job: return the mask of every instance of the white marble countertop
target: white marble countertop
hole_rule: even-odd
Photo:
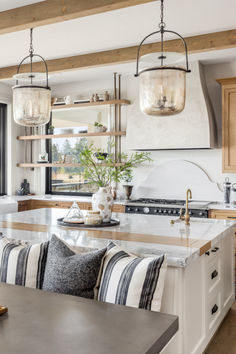
[[[145,215],[113,213],[113,218],[117,218],[121,221],[119,226],[104,228],[99,228],[100,232],[96,238],[97,233],[93,233],[94,229],[86,230],[64,228],[57,225],[57,219],[65,216],[68,210],[64,209],[45,208],[17,213],[0,215],[0,222],[5,221],[13,223],[22,223],[47,226],[47,231],[28,231],[21,227],[15,228],[9,225],[3,227],[0,223],[0,231],[9,238],[19,239],[28,241],[37,242],[50,239],[52,233],[56,234],[70,244],[74,246],[85,246],[95,248],[100,248],[105,246],[109,239],[113,239],[121,246],[129,251],[144,255],[157,254],[166,253],[169,266],[184,267],[201,255],[199,249],[188,245],[194,240],[202,240],[206,242],[211,241],[211,248],[229,232],[234,232],[235,222],[228,220],[206,219],[199,219],[195,218],[191,219],[190,226],[186,226],[183,222],[176,223],[172,226],[170,222],[171,217]],[[124,239],[124,233],[130,235],[130,239]],[[143,241],[147,237],[147,242]],[[159,239],[163,240],[159,243]],[[140,235],[142,240],[140,241]]]
[[[212,203],[209,205],[209,209],[214,210],[235,211],[236,211],[236,204],[230,203],[232,204],[226,204],[219,202],[214,202],[216,203]]]

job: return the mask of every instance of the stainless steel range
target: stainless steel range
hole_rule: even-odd
[[[181,208],[184,214],[185,212],[185,200],[165,199],[159,199],[139,198],[141,199],[131,200],[126,203],[125,211],[126,213],[145,214],[155,215],[178,216]],[[208,205],[212,202],[200,201],[189,201],[189,215],[192,217],[204,218],[208,218],[208,214],[209,210]]]

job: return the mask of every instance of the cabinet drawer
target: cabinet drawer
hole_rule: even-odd
[[[210,210],[209,215],[210,218],[223,219],[236,220],[236,211],[228,210]]]
[[[80,207],[81,209],[86,210],[92,210],[92,204],[88,202],[84,202],[86,203],[81,203],[81,206],[80,205],[80,203],[78,203]]]
[[[70,208],[72,204],[72,202],[66,201],[67,202],[59,201],[47,201],[41,200],[43,201],[37,200],[32,200],[32,209],[49,208]]]
[[[206,281],[207,292],[210,294],[212,294],[217,286],[220,282],[221,278],[221,266],[220,257],[215,257],[211,263],[207,265],[207,283]]]
[[[59,208],[60,206],[60,202],[52,201],[44,201],[34,200],[32,204],[32,208],[34,209],[47,208]]]
[[[207,321],[209,330],[211,330],[220,315],[221,311],[221,293],[219,289],[219,287],[217,287],[217,291],[215,295],[211,297],[210,298],[207,305]]]
[[[118,204],[114,204],[112,207],[112,212],[123,213],[125,212],[125,206],[123,205]]]
[[[211,263],[218,261],[216,260],[220,257],[221,251],[221,244],[219,241],[215,246],[210,249],[209,251],[205,252],[205,257],[207,266],[207,268],[209,264],[213,264]]]
[[[55,207],[60,208],[70,208],[72,206],[73,202],[57,202]]]

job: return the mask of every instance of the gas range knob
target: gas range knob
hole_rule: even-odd
[[[139,210],[139,208],[135,208],[135,212],[138,212]]]
[[[163,213],[166,214],[167,212],[167,210],[164,210]]]
[[[160,208],[158,212],[159,212],[160,215],[162,212],[162,210]]]
[[[153,212],[156,213],[159,211],[156,209],[154,209]]]
[[[189,215],[192,215],[193,214],[190,210],[189,213]]]
[[[168,214],[171,214],[173,212],[170,210],[169,209]]]
[[[148,207],[144,207],[143,210],[144,213],[147,214],[151,211],[150,210]]]
[[[203,212],[199,212],[199,216],[203,216]]]
[[[173,210],[173,214],[176,214],[177,213],[176,210]]]
[[[132,209],[133,208],[129,207],[128,206],[127,211],[132,211]]]

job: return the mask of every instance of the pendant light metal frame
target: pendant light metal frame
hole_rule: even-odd
[[[174,31],[165,29],[165,23],[163,19],[164,17],[163,13],[164,7],[164,0],[161,0],[161,21],[159,24],[160,30],[156,31],[153,32],[145,37],[144,38],[141,42],[138,48],[136,66],[136,72],[134,76],[137,77],[142,73],[146,71],[159,70],[164,70],[168,69],[184,71],[187,73],[192,72],[189,68],[188,58],[188,54],[187,45],[185,39],[178,33]],[[164,59],[167,59],[164,55],[164,34],[166,33],[170,33],[175,35],[180,38],[182,42],[184,47],[185,54],[186,68],[174,66],[164,66]],[[144,69],[139,72],[139,66],[140,54],[141,48],[144,42],[150,37],[157,34],[161,34],[161,56],[157,58],[161,60],[161,64],[162,65]]]
[[[47,64],[45,60],[42,56],[38,54],[34,54],[33,43],[33,28],[31,28],[30,31],[30,47],[29,52],[30,54],[22,59],[17,68],[17,76],[20,72],[20,69],[23,63],[29,58],[30,58],[30,73],[32,74],[31,77],[29,76],[31,83],[30,85],[18,85],[19,80],[17,78],[16,83],[16,84],[13,88],[13,89],[22,88],[29,88],[27,87],[36,88],[44,88],[50,90],[52,90],[51,89],[48,84],[48,68]],[[41,59],[44,64],[45,68],[46,80],[46,86],[34,85],[33,84],[33,77],[34,79],[33,72],[33,58],[36,57],[37,57]]]

